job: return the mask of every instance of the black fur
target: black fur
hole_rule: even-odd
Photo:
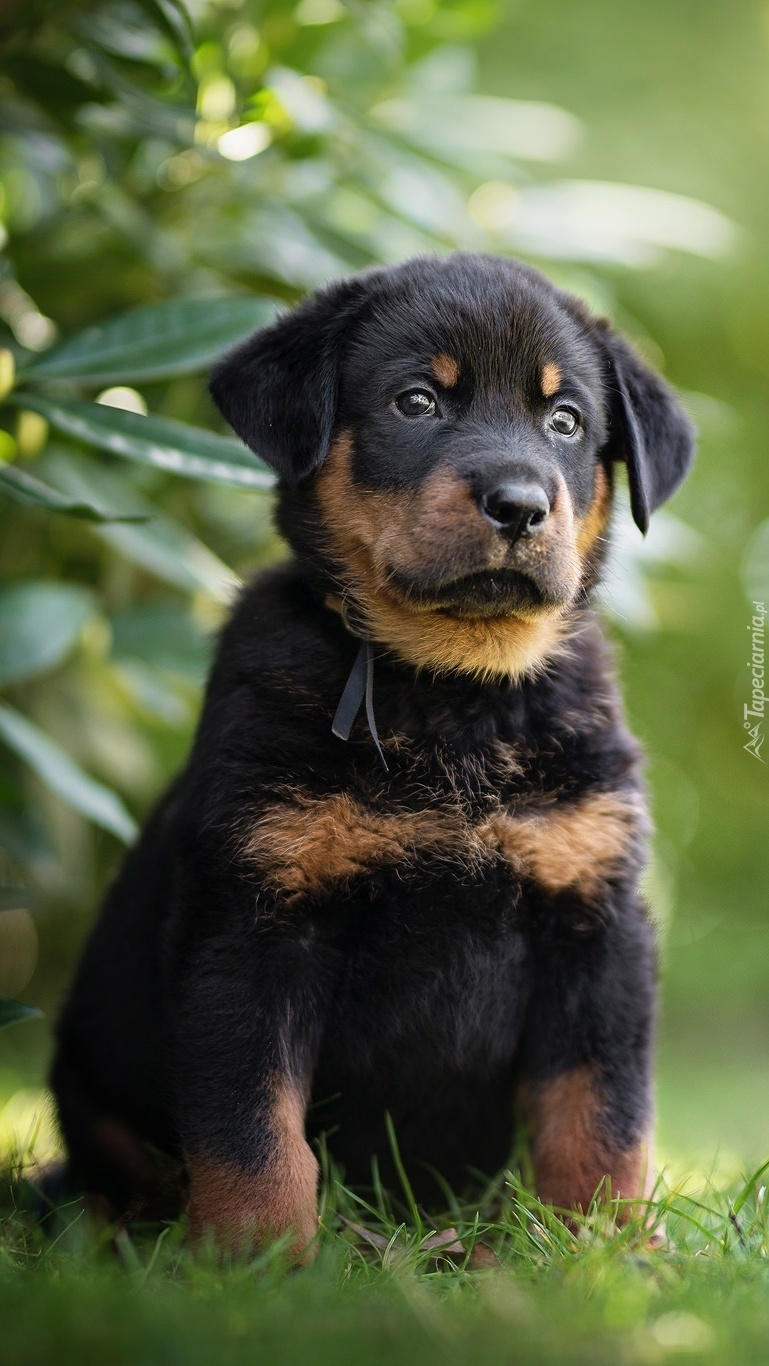
[[[213,371],[210,388],[216,402],[242,440],[267,461],[290,487],[316,470],[327,453],[335,418],[343,338],[366,294],[363,285],[354,281],[337,283],[240,345]]]
[[[650,515],[675,492],[687,474],[692,458],[693,434],[690,425],[683,420],[677,400],[662,380],[645,366],[623,338],[607,333],[603,338],[609,365],[616,387],[613,421],[618,450],[627,464],[632,514],[640,530],[646,534]]]
[[[630,1150],[649,1129],[655,977],[653,933],[637,891],[645,834],[642,813],[617,861],[592,897],[573,887],[555,891],[499,853],[474,864],[458,849],[418,847],[407,860],[373,860],[338,885],[287,895],[242,855],[242,834],[268,810],[292,811],[293,794],[319,799],[345,794],[377,822],[399,813],[456,812],[475,830],[493,813],[572,811],[596,792],[642,797],[638,750],[626,729],[588,594],[604,551],[597,540],[568,613],[570,639],[522,676],[480,680],[462,671],[421,669],[377,643],[375,717],[388,756],[385,772],[362,720],[347,744],[331,735],[331,719],[359,646],[324,596],[340,589],[340,551],[330,549],[315,475],[340,433],[352,433],[355,496],[417,496],[435,469],[451,470],[476,502],[501,479],[538,480],[554,506],[562,479],[578,517],[588,514],[598,466],[610,477],[612,459],[626,459],[638,525],[679,484],[691,457],[691,430],[670,392],[619,338],[534,272],[507,260],[462,255],[370,272],[324,291],[225,358],[211,388],[228,421],[282,476],[278,518],[296,554],[246,587],[222,636],[190,760],[126,861],[89,941],[61,1020],[53,1079],[74,1185],[105,1197],[119,1214],[148,1207],[147,1174],[101,1137],[100,1118],[117,1119],[144,1150],[178,1161],[199,1155],[257,1181],[276,1162],[275,1078],[308,1097],[307,1136],[323,1131],[351,1181],[368,1183],[374,1154],[389,1172],[384,1116],[389,1110],[413,1181],[430,1198],[429,1166],[460,1187],[474,1170],[493,1174],[510,1154],[520,1084],[545,1091],[554,1078],[586,1068],[595,1079],[599,1153]],[[438,601],[453,621],[551,604],[552,585],[512,571],[501,589],[474,571],[456,587],[450,546],[406,576],[403,600]],[[563,376],[557,402],[578,405],[584,426],[575,444],[553,436],[538,376],[550,360]],[[436,418],[405,418],[393,402],[401,391],[429,385],[438,397]],[[429,373],[431,358],[443,353],[458,364],[457,384],[442,386]]]

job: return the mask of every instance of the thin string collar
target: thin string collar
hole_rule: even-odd
[[[347,631],[361,642],[359,649],[339,701],[332,723],[332,734],[346,742],[349,738],[355,721],[364,702],[368,727],[385,771],[389,771],[378,734],[373,705],[374,667],[374,652],[371,640],[351,624],[346,607],[341,599],[333,595],[328,595],[325,600],[326,606],[340,615]]]

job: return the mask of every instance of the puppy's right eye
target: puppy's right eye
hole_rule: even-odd
[[[406,417],[417,417],[434,415],[436,410],[436,401],[429,392],[417,389],[403,392],[396,400],[397,407]]]

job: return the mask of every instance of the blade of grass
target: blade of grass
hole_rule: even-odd
[[[400,1153],[392,1117],[388,1110],[385,1115],[385,1122],[387,1135],[393,1161],[409,1210],[419,1234],[423,1233],[423,1224],[410,1182]]]

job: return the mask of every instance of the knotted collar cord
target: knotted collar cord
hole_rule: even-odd
[[[348,740],[362,704],[365,700],[365,710],[368,727],[384,768],[388,772],[388,767],[379,738],[373,708],[374,654],[372,642],[351,625],[345,604],[337,597],[330,595],[324,600],[329,608],[339,613],[348,632],[362,642],[340,698],[332,723],[332,733],[344,741]]]

